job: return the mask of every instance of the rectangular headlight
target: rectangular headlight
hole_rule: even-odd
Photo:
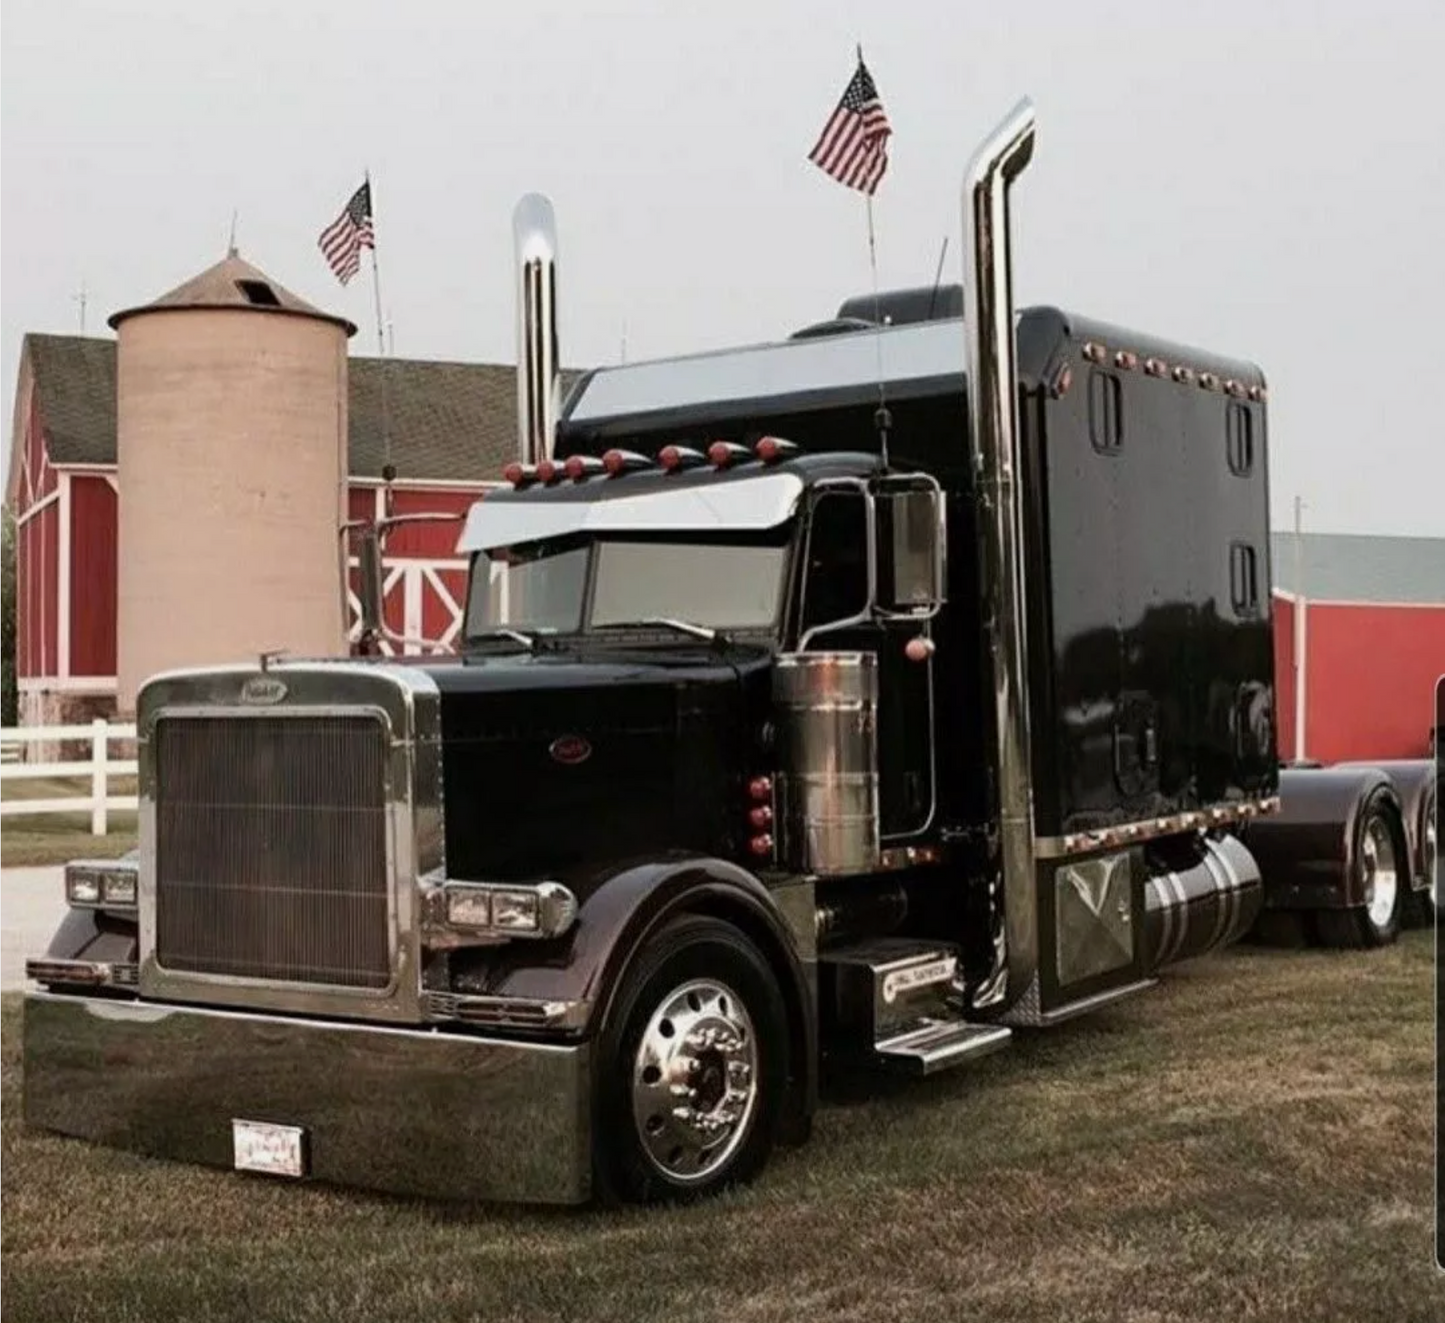
[[[446,893],[446,915],[448,923],[457,927],[474,928],[487,928],[491,925],[492,909],[490,892],[482,887],[448,886]]]
[[[427,922],[463,935],[489,934],[501,937],[551,938],[566,932],[577,918],[578,904],[572,892],[560,883],[544,881],[532,886],[443,880],[429,892],[425,903],[431,916]]]
[[[535,891],[510,890],[498,890],[493,893],[493,926],[502,930],[529,932],[539,928],[539,897]]]
[[[102,896],[105,903],[121,906],[134,906],[137,899],[137,878],[134,872],[125,873],[110,871],[102,875]]]
[[[67,899],[71,904],[92,905],[98,903],[101,895],[101,883],[99,875],[89,869],[73,866],[67,866],[65,877]]]
[[[137,902],[138,880],[138,866],[130,860],[114,861],[74,861],[65,866],[65,892],[68,903],[75,906],[91,907],[112,906],[118,908],[134,908]]]

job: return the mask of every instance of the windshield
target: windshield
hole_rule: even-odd
[[[716,629],[772,628],[778,618],[788,544],[608,539],[541,543],[480,553],[474,560],[464,634],[474,638],[502,628],[531,632],[562,633],[666,617]]]

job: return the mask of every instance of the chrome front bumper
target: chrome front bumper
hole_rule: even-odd
[[[584,1203],[591,1195],[590,1046],[524,1043],[435,1030],[415,1030],[32,992],[24,1001],[24,1118],[28,1125],[166,1159],[233,1168],[233,1119],[300,1127],[305,1135],[306,1178],[331,1184],[423,1197],[562,1204]]]

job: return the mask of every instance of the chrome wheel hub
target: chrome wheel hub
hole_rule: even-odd
[[[1398,880],[1394,843],[1387,824],[1378,817],[1369,822],[1362,850],[1362,859],[1365,872],[1365,892],[1368,916],[1375,928],[1382,928],[1388,923],[1395,908]]]
[[[713,980],[694,980],[679,987],[664,998],[644,1030],[632,1066],[633,1115],[644,1150],[655,1167],[672,1180],[684,1183],[700,1181],[715,1172],[734,1154],[748,1130],[757,1095],[758,1048],[753,1026],[743,1002],[730,987]]]

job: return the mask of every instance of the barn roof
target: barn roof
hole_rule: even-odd
[[[356,478],[379,478],[385,459],[382,384],[385,377],[385,414],[391,441],[391,458],[399,478],[442,482],[494,479],[516,454],[516,372],[510,365],[354,357],[349,358],[349,472]],[[29,359],[52,464],[114,464],[116,459],[116,398],[115,339],[30,333],[25,338],[22,360]],[[562,375],[565,390],[579,374],[571,370]]]
[[[1296,546],[1293,532],[1272,533],[1271,554],[1274,588],[1292,594],[1298,593],[1302,576],[1304,598],[1315,601],[1445,605],[1445,538],[1408,537],[1306,532],[1301,538],[1300,554],[1302,575],[1296,573]]]

